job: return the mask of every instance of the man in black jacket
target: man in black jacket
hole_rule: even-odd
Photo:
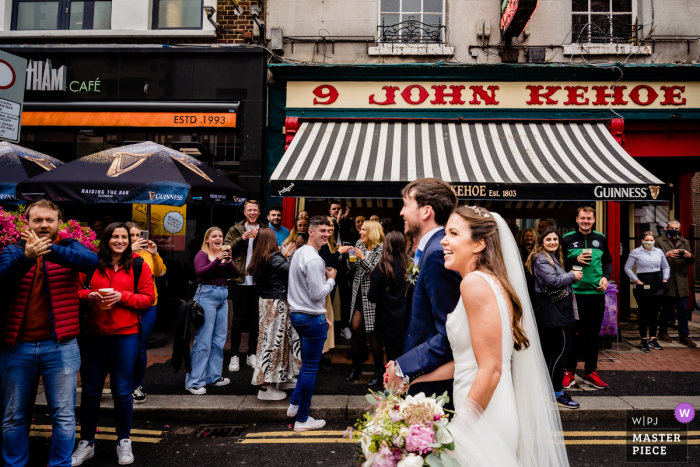
[[[350,281],[347,276],[347,268],[344,261],[338,263],[337,272],[337,285],[336,289],[340,295],[341,311],[341,335],[349,340],[351,332],[349,328],[350,314],[351,286]],[[343,213],[342,205],[339,200],[334,200],[330,202],[329,213],[333,219],[334,227],[334,236],[338,247],[343,246],[343,241],[349,242],[350,232],[352,225],[352,220],[349,216],[351,210],[347,207]],[[322,370],[329,371],[328,365],[325,365]],[[334,297],[335,289],[331,295],[331,301]]]
[[[605,310],[605,294],[612,271],[612,259],[605,236],[593,230],[595,219],[595,212],[592,207],[585,206],[578,209],[576,220],[579,229],[562,236],[562,246],[568,270],[575,266],[581,266],[584,277],[573,285],[579,316],[576,326],[576,335],[573,341],[573,350],[567,362],[563,385],[568,388],[575,384],[575,374],[579,351],[583,351],[585,366],[583,381],[599,389],[608,389],[609,385],[601,380],[597,373],[598,339]]]

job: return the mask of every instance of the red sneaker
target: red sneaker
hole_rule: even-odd
[[[563,388],[571,388],[574,384],[575,386],[575,376],[572,372],[566,371],[565,372],[563,379]]]
[[[592,373],[584,376],[583,381],[592,386],[598,389],[609,389],[609,385],[601,380],[596,371]]]

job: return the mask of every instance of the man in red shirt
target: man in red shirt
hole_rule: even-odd
[[[52,438],[49,466],[70,466],[75,436],[75,406],[78,370],[80,366],[80,356],[76,339],[79,333],[78,272],[90,272],[97,266],[98,256],[74,239],[59,240],[60,209],[50,201],[42,200],[30,205],[25,212],[29,229],[20,243],[6,247],[0,255],[0,281],[6,288],[7,307],[3,319],[2,334],[3,350],[0,359],[0,372],[2,376],[1,400],[4,408],[2,449],[6,466],[23,467],[27,465],[29,448],[28,441],[27,411],[32,407],[31,398],[36,382],[41,375],[52,420]]]

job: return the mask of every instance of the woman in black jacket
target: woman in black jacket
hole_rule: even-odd
[[[574,375],[565,372],[565,364],[572,350],[572,328],[575,328],[574,295],[571,285],[581,279],[584,274],[580,271],[566,272],[563,267],[563,255],[558,232],[552,228],[546,228],[539,237],[526,263],[527,270],[535,277],[535,293],[533,304],[543,351],[558,404],[564,408],[578,409],[580,405],[563,392],[564,387],[569,388],[575,381]]]
[[[257,234],[255,246],[246,274],[253,276],[257,284],[259,297],[259,334],[257,348],[257,359],[252,384],[262,386],[257,395],[260,400],[281,400],[287,397],[283,389],[294,389],[301,364],[301,349],[298,335],[291,325],[290,316],[290,309],[287,301],[288,279],[290,264],[286,258],[294,247],[294,243],[288,244],[279,254],[275,232],[270,228],[263,228]]]
[[[375,333],[384,345],[388,361],[394,361],[403,354],[404,338],[404,323],[406,316],[406,295],[407,289],[406,272],[409,266],[409,260],[406,250],[406,242],[404,234],[398,231],[393,231],[386,235],[381,259],[371,274],[369,290],[367,296],[368,300],[376,304]],[[381,383],[381,378],[375,374],[368,386],[374,386]]]

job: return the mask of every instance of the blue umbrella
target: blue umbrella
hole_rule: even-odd
[[[16,189],[17,184],[35,176],[42,174],[64,164],[63,162],[44,154],[7,142],[0,142],[0,201],[17,202]]]
[[[80,204],[114,203],[181,206],[185,204],[200,204],[239,205],[246,200],[246,192],[219,172],[186,154],[152,142],[145,142],[102,151],[73,161],[49,173],[44,173],[22,183],[17,188],[17,197],[31,202],[45,197],[56,202]]]

